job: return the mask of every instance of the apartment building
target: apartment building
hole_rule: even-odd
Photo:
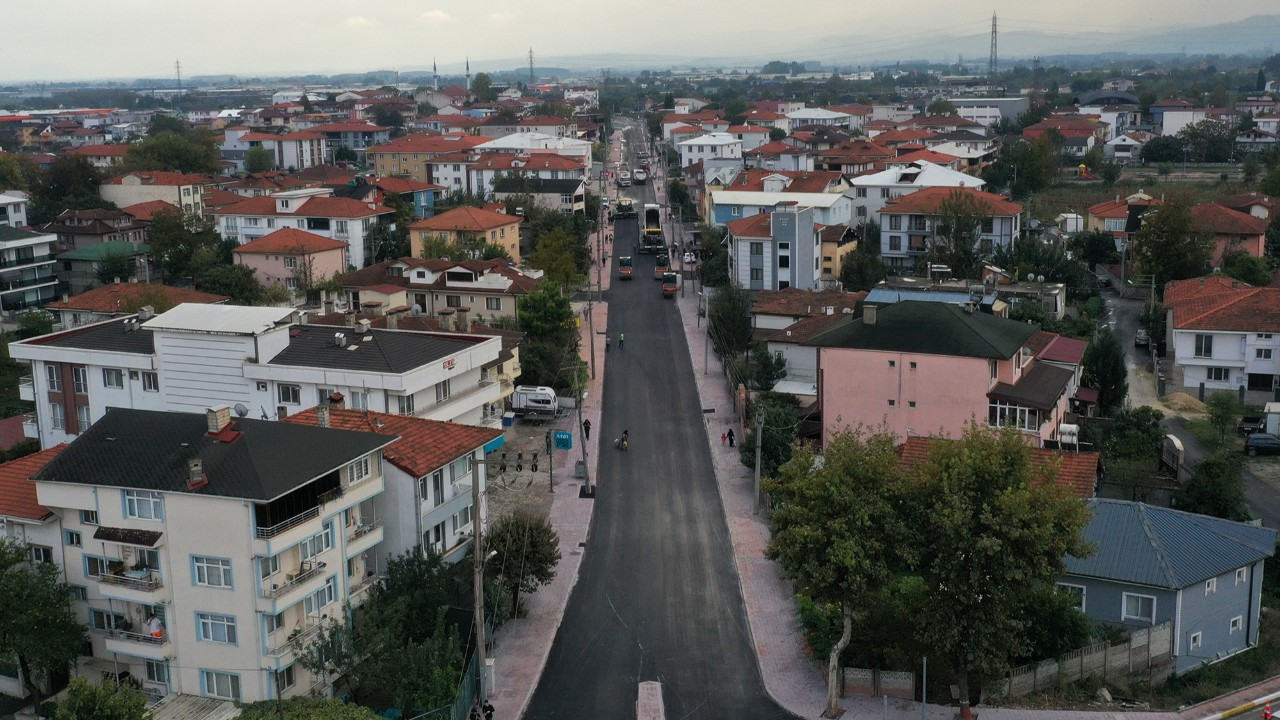
[[[180,209],[185,214],[203,215],[206,210],[204,203],[205,192],[211,187],[212,179],[206,176],[162,171],[138,171],[105,180],[98,190],[103,199],[115,203],[119,208],[151,201],[164,201]]]
[[[15,228],[20,228],[28,225],[27,214],[27,207],[29,203],[29,198],[25,192],[9,190],[0,193],[0,225]]]
[[[340,281],[349,298],[349,308],[359,308],[367,301],[380,302],[383,310],[397,307],[414,308],[420,313],[436,316],[445,310],[455,312],[470,311],[474,318],[518,317],[519,301],[534,289],[543,276],[541,270],[517,268],[501,260],[468,260],[460,262],[437,258],[429,259],[408,257],[384,262],[341,276]]]
[[[781,202],[771,211],[727,223],[728,270],[733,281],[748,290],[819,289],[821,274],[820,256],[821,239],[812,208],[801,206],[794,202]]]
[[[385,491],[382,451],[396,439],[386,435],[233,417],[233,409],[224,405],[193,413],[114,408],[34,475],[38,503],[61,516],[63,565],[77,608],[90,630],[91,656],[78,664],[82,675],[129,672],[152,698],[177,693],[248,702],[312,694],[328,694],[327,678],[313,676],[296,661],[326,622],[345,622],[344,603],[359,606],[385,566],[382,527],[369,525],[374,500]]]
[[[0,308],[6,314],[12,314],[29,308],[42,306],[56,297],[57,279],[54,270],[55,259],[53,254],[57,247],[57,236],[51,233],[29,231],[0,223]]]
[[[934,244],[940,242],[939,232],[944,230],[941,218],[948,203],[962,195],[969,195],[977,207],[982,209],[983,217],[976,229],[976,248],[984,257],[999,247],[1010,247],[1020,233],[1020,220],[1022,206],[996,195],[966,187],[931,187],[887,201],[878,213],[880,230],[881,256],[891,268],[911,268],[929,253]]]
[[[409,226],[411,256],[421,257],[427,240],[438,240],[471,248],[480,244],[495,244],[506,250],[511,260],[517,264],[521,263],[520,238],[520,227],[523,217],[470,206],[462,206],[413,223]]]
[[[852,178],[849,183],[852,187],[845,193],[853,197],[854,225],[876,220],[878,214],[890,200],[930,187],[968,187],[980,189],[987,183],[977,177],[924,160],[894,165],[885,170]]]
[[[488,142],[490,138],[462,133],[451,133],[444,135],[410,134],[392,140],[387,144],[370,147],[366,150],[367,164],[376,170],[378,176],[408,177],[416,181],[449,185],[433,177],[430,161],[441,155],[468,151],[477,146]]]
[[[277,420],[316,405],[337,391],[343,393],[351,408],[494,426],[500,423],[500,386],[482,369],[501,355],[500,339],[476,335],[373,329],[367,322],[343,329],[297,323],[293,309],[183,304],[152,318],[148,312],[11,343],[11,357],[32,363],[32,375],[20,386],[20,396],[37,405],[24,427],[27,437],[40,439],[42,447],[50,447],[83,434],[107,413],[108,407],[193,412],[221,403],[235,407],[238,415]]]

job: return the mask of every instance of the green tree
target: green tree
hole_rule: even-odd
[[[935,116],[954,115],[958,112],[954,104],[947,100],[943,99],[939,99],[932,102],[926,109],[926,115]]]
[[[1184,142],[1179,136],[1159,136],[1148,141],[1143,147],[1141,153],[1141,158],[1146,164],[1160,163],[1181,162],[1185,159],[1183,154]]]
[[[71,678],[66,697],[57,704],[53,720],[149,720],[145,697],[129,683],[102,682],[94,685],[82,677]]]
[[[887,276],[887,268],[877,255],[862,250],[864,244],[860,243],[859,248],[843,257],[841,268],[840,279],[843,288],[846,292],[867,291],[873,288]]]
[[[701,262],[698,270],[702,284],[706,287],[720,288],[729,284],[728,256],[727,249],[723,243],[725,231],[703,223],[700,227],[700,236]]]
[[[558,548],[558,536],[548,518],[522,509],[518,509],[499,518],[492,526],[486,539],[486,547],[495,554],[486,566],[495,573],[495,580],[510,594],[512,611],[517,616],[523,616],[519,600],[521,593],[530,593],[554,579],[557,565],[561,558]]]
[[[33,162],[26,157],[7,153],[0,153],[0,188],[28,191],[37,185],[38,178],[38,172]]]
[[[1225,275],[1256,287],[1267,286],[1271,280],[1271,267],[1266,259],[1254,257],[1243,250],[1236,249],[1227,252],[1222,259],[1221,271]]]
[[[431,116],[438,113],[438,108],[431,104],[426,102],[417,103],[417,114],[421,117]]]
[[[1207,408],[1209,424],[1219,432],[1219,442],[1225,442],[1228,432],[1233,431],[1242,414],[1243,409],[1234,393],[1224,391],[1210,393],[1204,402]]]
[[[400,111],[392,107],[385,105],[379,105],[374,112],[374,123],[379,126],[390,127],[396,129],[402,129],[405,124],[404,118]]]
[[[274,168],[274,157],[271,151],[260,145],[255,145],[249,149],[246,153],[244,162],[246,171],[250,173],[264,173]]]
[[[1180,510],[1237,521],[1247,521],[1251,519],[1246,502],[1242,474],[1241,459],[1234,453],[1228,450],[1221,450],[1203,458],[1183,487],[1176,493],[1176,507]]]
[[[1189,207],[1183,200],[1175,199],[1155,209],[1150,210],[1144,215],[1142,225],[1137,234],[1133,254],[1143,272],[1154,275],[1156,287],[1161,288],[1169,281],[1193,278],[1204,274],[1208,268],[1211,255],[1211,243],[1208,237],[1194,229]]]
[[[876,610],[882,588],[888,585],[901,561],[901,552],[909,535],[902,523],[901,500],[905,489],[899,475],[895,438],[887,434],[866,435],[845,431],[834,436],[825,447],[821,463],[808,447],[797,448],[792,458],[764,483],[774,508],[770,518],[771,537],[765,555],[778,562],[798,592],[821,603],[839,606],[843,630],[828,654],[828,699],[824,717],[839,717],[840,657],[851,641],[854,623]]]
[[[354,149],[345,146],[341,146],[334,150],[334,158],[335,162],[346,162],[353,163],[358,162],[358,156]]]
[[[151,118],[148,124],[147,136],[153,136],[168,132],[179,135],[185,135],[190,129],[190,125],[184,120],[178,117],[162,113],[156,113]]]
[[[575,256],[575,240],[561,229],[557,228],[551,232],[542,235],[534,240],[534,249],[528,261],[532,267],[543,270],[547,281],[556,284],[567,293],[572,285],[582,281],[583,277],[579,270]]]
[[[394,259],[409,256],[409,243],[407,235],[407,226],[393,227],[390,223],[375,222],[366,233],[365,240],[366,246],[372,249],[372,254],[365,259],[366,266],[390,259]]]
[[[751,350],[752,360],[752,386],[758,391],[770,391],[776,383],[785,377],[787,373],[787,364],[785,359],[770,352],[766,344],[762,342],[755,342]]]
[[[64,155],[54,160],[49,168],[39,173],[37,181],[33,189],[28,219],[33,226],[44,225],[65,210],[79,210],[101,208],[115,208],[114,204],[100,197],[99,190],[103,178],[99,170],[84,157]]]
[[[239,720],[377,720],[381,717],[369,709],[353,703],[309,697],[294,697],[282,700],[269,700],[246,704],[240,707]]]
[[[32,561],[30,548],[24,543],[7,537],[0,540],[0,657],[16,658],[23,684],[33,699],[33,707],[41,706],[41,692],[36,680],[67,670],[75,661],[86,639],[85,628],[80,625],[70,604],[70,587],[62,581],[62,571],[55,564]]]
[[[776,474],[779,467],[791,459],[797,435],[799,422],[797,417],[798,401],[792,396],[781,393],[761,392],[754,400],[750,414],[753,419],[748,426],[744,437],[738,444],[740,459],[745,466],[754,471],[756,446],[760,442],[761,477],[770,477]],[[754,419],[763,413],[764,426],[762,432],[758,432]]]
[[[521,350],[521,380],[527,384],[549,386],[563,390],[572,386],[571,376],[562,369],[578,356],[579,337],[575,321],[575,314],[569,300],[553,282],[543,282],[518,302],[518,318],[520,330],[527,335]]]
[[[209,130],[202,128],[181,134],[167,131],[154,135],[129,146],[121,167],[125,172],[140,171],[165,171],[213,174],[222,170],[221,157],[215,139]]]
[[[770,141],[781,141],[787,137],[787,131],[781,128],[775,127],[770,129],[769,136]]]
[[[219,237],[211,222],[193,214],[184,215],[176,210],[160,210],[154,214],[149,231],[150,242],[153,256],[157,258],[166,278],[172,281],[180,277],[193,277],[197,271],[196,260],[202,249],[207,255],[215,251],[219,244]]]
[[[716,290],[709,302],[707,313],[710,337],[717,356],[727,359],[743,354],[750,348],[752,340],[752,329],[750,316],[751,302],[749,295],[740,285],[732,283]]]
[[[95,276],[99,283],[105,285],[117,282],[127,282],[136,274],[137,265],[132,252],[122,249],[115,249],[106,254],[95,269]]]
[[[983,220],[990,216],[990,208],[986,202],[969,193],[957,189],[941,202],[938,213],[938,242],[931,248],[937,262],[947,265],[957,278],[978,278],[981,255],[978,241]]]
[[[992,679],[1007,667],[1010,659],[1026,653],[1030,640],[1023,618],[1029,593],[1053,584],[1062,574],[1064,556],[1086,557],[1093,550],[1081,541],[1081,531],[1088,521],[1088,510],[1067,489],[1053,482],[1054,469],[1038,469],[1032,464],[1030,449],[1016,429],[992,430],[972,423],[957,442],[935,442],[912,487],[915,497],[901,505],[912,518],[905,526],[923,529],[912,540],[914,567],[926,584],[926,602],[918,608],[922,639],[950,660],[959,690],[961,717],[971,719],[971,677]]]
[[[263,302],[265,289],[257,278],[253,269],[246,265],[231,265],[218,263],[210,265],[202,269],[194,278],[196,287],[201,291],[228,296],[232,303],[242,305],[256,305]]]
[[[1219,163],[1230,161],[1234,148],[1235,128],[1227,124],[1213,120],[1203,120],[1187,126],[1178,132],[1177,136],[1189,152],[1190,160],[1197,162]]]
[[[40,309],[30,309],[21,313],[18,317],[18,327],[17,334],[20,340],[52,333],[55,317],[47,311]]]
[[[1256,154],[1250,153],[1245,159],[1242,165],[1242,175],[1245,182],[1251,184],[1257,180],[1262,170],[1262,166]]]
[[[1099,394],[1098,407],[1106,415],[1112,414],[1122,406],[1128,390],[1124,349],[1118,337],[1108,328],[1104,327],[1099,331],[1086,349],[1083,360],[1082,383],[1087,387],[1097,389]]]
[[[471,83],[471,92],[477,102],[484,103],[489,103],[494,102],[497,98],[497,93],[492,87],[492,79],[488,73],[481,72],[476,74]]]
[[[1259,190],[1266,195],[1275,196],[1280,195],[1280,164],[1278,164],[1268,172],[1266,178],[1259,184]],[[1273,219],[1273,226],[1275,221]]]
[[[668,198],[673,210],[678,210],[678,215],[685,221],[690,221],[696,219],[699,213],[696,205],[693,201],[692,196],[684,182],[680,180],[671,180],[668,184]]]
[[[1087,265],[1089,270],[1094,270],[1098,264],[1110,264],[1118,261],[1120,257],[1115,245],[1115,239],[1108,231],[1094,230],[1076,234],[1072,239],[1071,243],[1076,253]]]
[[[1104,162],[1098,169],[1099,174],[1106,186],[1114,185],[1120,178],[1123,172],[1122,168],[1119,164],[1112,162]]]

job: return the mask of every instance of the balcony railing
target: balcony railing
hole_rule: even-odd
[[[133,571],[138,575],[130,575],[127,571],[123,573],[103,574],[98,576],[99,583],[118,586],[140,591],[148,592],[156,590],[162,587],[162,577],[154,571]]]
[[[385,578],[385,575],[379,574],[373,574],[365,578],[360,582],[351,586],[348,594],[349,599],[353,601],[360,597],[364,594],[377,583]]]
[[[305,511],[283,522],[273,526],[267,527],[260,527],[255,530],[255,537],[259,539],[269,539],[287,531],[317,517],[319,512],[319,505]]]
[[[306,647],[307,644],[319,634],[324,626],[324,621],[315,621],[300,631],[291,632],[284,640],[279,642],[268,651],[271,656],[276,657],[283,655],[291,650],[296,652]]]
[[[136,642],[151,645],[163,645],[169,641],[168,637],[165,633],[157,637],[152,635],[116,629],[109,632],[110,637],[131,642]]]
[[[19,386],[20,392],[24,390],[34,392],[34,385],[33,376],[28,375],[26,376],[22,376],[19,380]]]
[[[55,258],[53,254],[43,254],[30,257],[24,257],[0,259],[0,269],[36,264],[46,262],[53,262]]]
[[[350,533],[348,537],[348,541],[354,541],[372,532],[383,525],[380,521],[373,520],[373,521],[364,522],[357,525]]]
[[[30,288],[44,284],[56,282],[57,279],[55,275],[50,274],[27,279],[22,279],[6,281],[0,281],[0,290],[9,291]]]
[[[265,598],[277,598],[289,592],[298,586],[320,575],[326,567],[325,562],[303,561],[300,566],[298,571],[289,575],[284,583],[274,585],[270,588],[263,587],[262,594]]]

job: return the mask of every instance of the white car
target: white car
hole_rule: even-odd
[[[683,256],[683,262],[686,264],[694,264],[698,261],[694,254],[695,253],[687,252]]]

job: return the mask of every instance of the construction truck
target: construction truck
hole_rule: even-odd
[[[662,277],[661,290],[663,298],[673,298],[679,287],[679,282],[677,274],[673,272],[666,272]]]
[[[634,201],[630,198],[624,197],[619,197],[614,208],[612,215],[614,219],[624,219],[637,217],[637,212],[634,205]]]
[[[654,278],[656,280],[663,280],[665,275],[670,271],[670,258],[666,253],[662,253],[657,256],[655,265]]]
[[[644,224],[638,246],[637,252],[647,254],[658,253],[665,250],[665,242],[662,234],[661,223],[661,207],[656,204],[645,204],[644,209]]]
[[[633,271],[632,256],[621,256],[618,258],[619,262],[618,280],[631,280]]]

